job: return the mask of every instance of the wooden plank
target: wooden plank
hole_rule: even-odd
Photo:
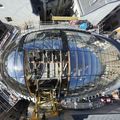
[[[67,20],[65,21],[69,20],[67,21],[76,20],[80,20],[80,18],[76,17],[63,16],[52,16],[52,20],[55,21],[64,21]]]

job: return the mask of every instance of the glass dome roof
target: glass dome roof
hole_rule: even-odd
[[[81,89],[82,87],[83,91],[88,87],[93,89],[95,88],[99,88],[99,86],[105,86],[118,79],[120,74],[119,70],[120,60],[120,54],[118,48],[119,47],[115,42],[110,39],[103,37],[99,35],[93,35],[87,32],[79,31],[71,29],[43,29],[43,30],[32,32],[24,36],[20,41],[17,46],[13,48],[6,58],[5,66],[7,73],[11,80],[11,78],[15,81],[26,87],[26,86],[30,88],[32,92],[36,92],[32,89],[36,89],[36,81],[39,81],[39,88],[52,89],[59,89],[60,79],[61,81],[61,90],[67,90],[68,93],[75,92],[82,92]]]
[[[22,84],[25,84],[24,76],[23,61],[23,56],[24,58],[23,52],[18,52],[18,50],[16,49],[12,51],[8,56],[6,62],[6,69],[8,73],[9,76],[18,82]]]

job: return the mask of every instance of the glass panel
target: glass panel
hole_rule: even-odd
[[[14,66],[15,62],[14,60],[15,52],[14,50],[13,52],[11,52],[7,59],[6,63],[7,63],[6,67],[7,73],[8,71],[9,76],[15,78],[16,77],[15,72]]]
[[[90,36],[89,34],[80,33],[76,32],[66,32],[68,35],[68,41],[70,52],[70,62],[71,70],[70,87],[69,85],[70,90],[77,89],[78,87],[82,87],[92,82],[96,79],[97,75],[100,75],[101,73],[101,64],[98,57],[95,52],[94,50],[93,52],[93,47],[91,47],[91,42],[94,42],[95,40],[95,38]]]
[[[8,75],[18,82],[24,84],[25,84],[24,77],[23,62],[23,52],[18,52],[16,48],[16,51],[12,51],[8,56],[6,63],[6,68]]]

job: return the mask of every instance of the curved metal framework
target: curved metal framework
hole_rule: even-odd
[[[99,91],[114,82],[119,78],[119,71],[120,55],[119,51],[120,49],[119,44],[117,41],[98,35],[91,34],[87,32],[80,31],[80,30],[64,28],[54,28],[50,29],[45,29],[38,31],[32,32],[23,36],[18,45],[14,45],[14,46],[10,51],[8,55],[5,55],[5,68],[6,72],[4,75],[9,77],[18,83],[25,89],[25,82],[31,94],[34,94],[37,90],[41,91],[54,90],[56,95],[58,98],[63,96],[76,94],[82,94],[94,90],[98,89]],[[12,80],[8,82],[12,85]],[[26,83],[24,80],[25,77]]]
[[[119,42],[113,39],[104,37],[99,35],[93,34],[75,29],[65,28],[54,28],[56,27],[50,29],[46,28],[38,31],[31,32],[23,36],[18,42],[14,41],[6,48],[2,54],[2,61],[4,61],[1,67],[2,72],[1,73],[3,79],[9,86],[27,96],[31,96],[36,97],[36,105],[34,111],[33,118],[39,118],[40,116],[39,112],[45,109],[45,105],[49,104],[52,107],[47,111],[52,110],[52,114],[57,115],[58,105],[57,99],[61,100],[66,97],[78,95],[89,95],[90,92],[94,91],[98,94],[103,91],[107,88],[112,91],[114,85],[119,87],[120,69],[120,47]]]

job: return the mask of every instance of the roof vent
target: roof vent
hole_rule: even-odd
[[[0,8],[3,8],[3,6],[4,5],[0,4]]]
[[[8,22],[12,21],[12,18],[10,17],[5,17],[5,18],[7,21]]]

